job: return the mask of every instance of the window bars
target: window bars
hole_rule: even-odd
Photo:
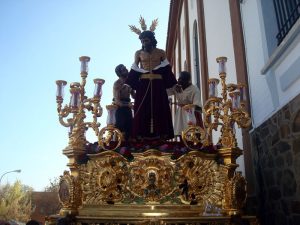
[[[278,28],[278,33],[276,36],[278,42],[277,44],[279,45],[292,27],[298,19],[300,15],[300,0],[273,0]]]

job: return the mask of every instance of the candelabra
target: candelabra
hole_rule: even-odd
[[[246,182],[244,177],[240,173],[235,171],[238,166],[236,159],[242,154],[242,150],[238,148],[235,131],[235,123],[241,128],[245,128],[249,127],[251,123],[251,119],[246,109],[246,94],[245,96],[246,85],[241,83],[237,84],[231,84],[233,83],[226,84],[226,67],[227,57],[220,57],[216,59],[219,65],[219,74],[220,80],[215,78],[209,79],[209,98],[204,106],[205,114],[204,124],[205,124],[207,134],[211,134],[213,130],[217,130],[220,125],[221,127],[221,134],[218,143],[219,147],[218,154],[223,162],[224,168],[227,172],[227,176],[224,187],[224,193],[223,210],[226,214],[231,215],[239,214],[241,207],[244,203],[246,198]],[[221,97],[218,97],[217,86],[220,81],[221,81],[222,88]]]
[[[219,74],[221,82],[222,87],[222,91],[221,96],[223,97],[218,97],[217,86],[220,80],[215,78],[209,79],[209,98],[205,104],[204,108],[205,112],[205,126],[208,130],[208,134],[209,133],[221,126],[221,135],[218,143],[220,144],[222,148],[237,148],[237,141],[235,135],[235,123],[237,123],[238,127],[245,128],[249,127],[251,123],[251,119],[246,109],[246,94],[245,96],[246,85],[241,83],[237,84],[226,84],[226,67],[227,57],[219,57],[216,59],[219,65]]]
[[[97,122],[97,118],[102,116],[102,107],[100,106],[100,102],[102,94],[102,86],[106,81],[102,79],[94,79],[95,86],[94,93],[94,97],[88,98],[85,94],[85,90],[86,80],[88,73],[88,63],[90,60],[90,58],[86,56],[79,57],[81,64],[81,83],[77,82],[70,83],[70,92],[71,94],[70,103],[62,107],[63,99],[64,101],[64,87],[66,86],[67,82],[63,80],[56,80],[57,88],[57,93],[56,97],[57,105],[57,109],[59,118],[59,122],[64,126],[70,128],[69,133],[69,146],[63,151],[67,156],[77,154],[77,155],[84,152],[87,142],[85,135],[85,133],[88,128],[92,128],[95,132],[96,136],[100,135],[99,134],[99,129],[101,123]],[[86,111],[90,111],[92,113],[93,119],[91,122],[85,122],[86,115]]]

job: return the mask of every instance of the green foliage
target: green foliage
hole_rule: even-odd
[[[33,190],[31,187],[24,185],[19,181],[16,181],[13,185],[9,184],[0,187],[0,219],[6,220],[14,220],[22,222],[26,222],[30,219],[30,215],[32,211],[31,202],[31,194]]]

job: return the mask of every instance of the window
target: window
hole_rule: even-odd
[[[194,62],[194,68],[195,72],[194,76],[196,77],[196,84],[199,89],[200,89],[200,75],[199,60],[200,62],[199,55],[198,37],[197,23],[195,19],[193,27],[193,44]]]
[[[262,69],[262,74],[266,74],[266,73],[287,51],[292,51],[288,48],[294,41],[298,41],[294,37],[299,37],[300,21],[298,20],[300,16],[300,0],[261,0],[262,17],[264,25],[265,32],[264,32],[266,39],[266,44],[268,52],[269,60],[266,65]]]
[[[275,10],[276,18],[278,29],[278,33],[276,36],[277,40],[277,44],[279,45],[300,16],[300,0],[273,0]]]

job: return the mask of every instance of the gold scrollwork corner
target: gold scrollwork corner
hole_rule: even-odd
[[[168,160],[169,157],[161,156],[159,152],[155,150],[149,150],[146,152],[141,154],[139,153],[135,154],[135,160],[131,162],[129,167],[129,171],[131,175],[129,178],[128,189],[132,195],[136,197],[131,202],[141,201],[145,203],[157,203],[166,204],[164,203],[175,201],[173,198],[174,193],[177,189],[174,181],[175,177],[175,164]]]
[[[118,148],[121,144],[123,137],[121,131],[112,125],[108,125],[100,130],[98,137],[98,142],[102,149],[107,150],[114,150]]]
[[[81,191],[79,182],[71,175],[70,175],[69,171],[64,171],[64,175],[60,177],[59,186],[59,192],[58,190],[59,199],[63,206],[61,210],[60,211],[60,215],[64,216],[69,214],[76,215],[78,207],[81,205]]]
[[[223,147],[230,148],[235,148],[237,145],[237,140],[233,131],[232,128],[224,126],[221,129],[221,137],[219,141],[219,142]]]
[[[213,160],[199,157],[200,152],[191,152],[178,160],[179,169],[178,174],[180,177],[181,198],[183,203],[188,204],[196,204],[202,206],[204,210],[206,202],[215,207],[221,208],[221,206],[223,195],[224,182],[226,175],[226,171],[221,168],[224,166],[218,164]]]
[[[241,213],[241,210],[244,205],[245,204],[247,195],[246,182],[245,178],[242,176],[241,172],[237,171],[239,172],[235,172],[234,176],[225,183],[224,199],[224,203],[223,208],[226,214],[231,215],[237,215]]]
[[[80,170],[82,189],[82,197],[83,205],[95,205],[112,204],[120,202],[124,199],[127,192],[126,188],[128,180],[128,170],[125,158],[118,154],[112,151],[105,151],[96,156],[86,164],[80,166]]]
[[[197,150],[197,146],[199,146],[199,144],[204,144],[205,146],[206,142],[205,141],[207,136],[205,131],[201,127],[193,125],[191,125],[183,131],[182,132],[182,139],[186,147],[192,150]]]

